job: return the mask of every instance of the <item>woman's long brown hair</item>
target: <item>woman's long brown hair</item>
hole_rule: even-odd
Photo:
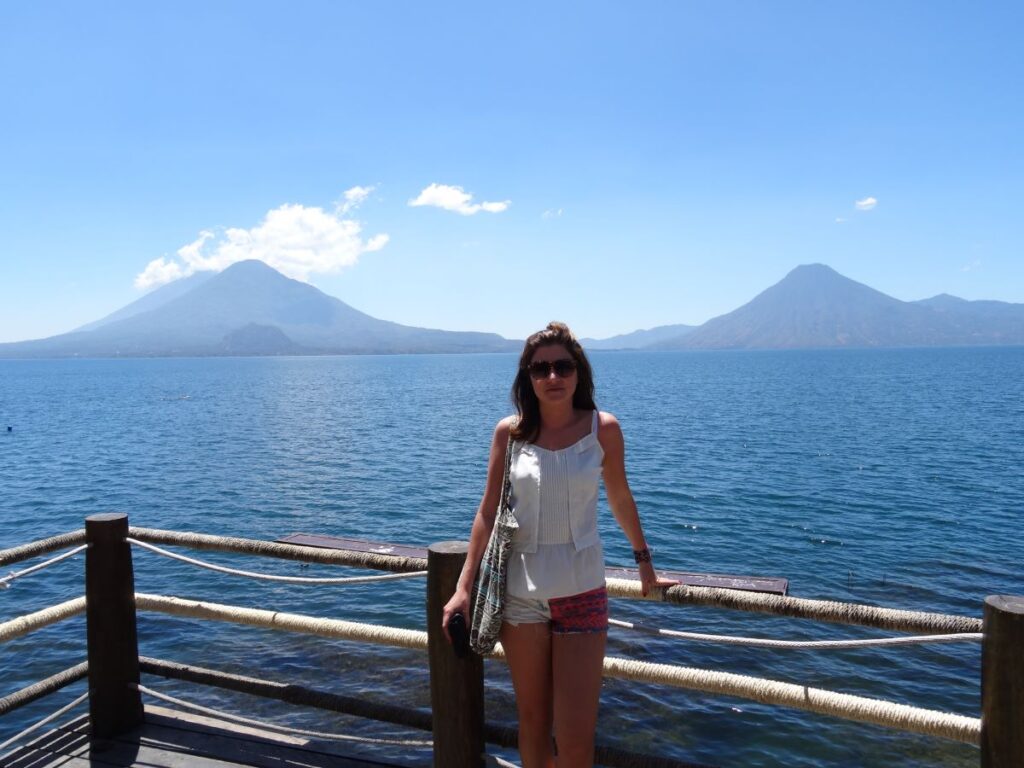
[[[518,413],[518,420],[512,427],[511,432],[513,439],[531,442],[538,437],[540,426],[540,413],[539,402],[533,389],[528,367],[536,350],[542,346],[563,345],[577,364],[577,385],[573,397],[573,408],[580,410],[596,410],[592,369],[581,345],[566,324],[559,322],[550,322],[546,328],[533,334],[526,339],[511,393],[511,397]]]

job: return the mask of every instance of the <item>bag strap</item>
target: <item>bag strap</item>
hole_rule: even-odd
[[[499,515],[503,514],[509,507],[511,494],[511,465],[514,442],[510,431],[506,451],[502,487],[498,510]]]

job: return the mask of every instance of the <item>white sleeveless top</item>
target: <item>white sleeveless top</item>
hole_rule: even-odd
[[[530,443],[514,442],[510,474],[512,489],[512,510],[520,526],[512,545],[512,557],[509,564],[507,590],[509,595],[532,599],[548,599],[573,595],[603,586],[605,582],[603,553],[597,529],[596,507],[604,453],[597,438],[598,413],[594,410],[591,431],[573,445],[561,450],[548,450]]]

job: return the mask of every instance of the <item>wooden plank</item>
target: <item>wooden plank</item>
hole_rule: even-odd
[[[16,751],[0,757],[0,766],[7,768],[53,768],[64,765],[73,765],[77,754],[88,748],[88,715],[83,715],[68,723],[43,734]]]
[[[427,558],[427,551],[424,547],[318,534],[294,533],[276,540],[279,542],[304,546],[408,557]],[[687,586],[721,588],[784,595],[788,593],[788,578],[747,576],[670,571],[659,570],[659,575],[676,580]],[[638,572],[634,569],[611,567],[606,569],[606,577],[639,580]]]
[[[671,571],[657,568],[658,575],[665,578],[677,580],[687,586],[718,588],[784,595],[788,594],[788,579],[775,577],[740,576],[723,574],[711,574]],[[636,569],[611,567],[606,569],[606,578],[615,578],[639,580],[639,575]]]
[[[88,739],[88,720],[84,716],[53,730],[6,757],[0,763],[5,768],[79,768],[83,766],[122,768],[141,766],[148,768],[236,768],[243,765],[252,768],[388,768],[428,765],[426,761],[383,762],[379,759],[344,753],[323,742],[311,742],[305,737],[273,733],[256,728],[150,705],[145,708],[145,723],[141,727],[105,742],[103,750],[93,750]]]
[[[278,768],[283,765],[317,768],[378,768],[400,765],[393,762],[387,763],[360,755],[343,753],[347,745],[312,740],[306,737],[265,731],[249,726],[150,705],[146,707],[146,724],[141,739],[143,746],[154,748],[188,750],[189,755],[204,755],[237,764],[267,768]],[[176,764],[168,764],[168,768],[179,768]],[[182,767],[194,763],[181,763]]]
[[[233,738],[244,741],[270,742],[292,746],[301,747],[308,742],[306,738],[296,735],[273,733],[254,727],[155,705],[146,704],[146,722],[147,730],[164,728],[175,729],[209,735],[223,735],[228,734]]]
[[[138,765],[144,765],[153,768],[183,768],[194,765],[198,768],[233,768],[234,764],[208,760],[201,755],[187,754],[183,757],[181,749],[164,750],[160,749],[154,750],[142,745],[142,735],[147,725],[142,725],[132,730],[93,745],[88,738],[89,725],[87,720],[75,720],[74,728],[60,727],[47,736],[53,737],[50,741],[31,745],[37,754],[47,754],[54,758],[65,758],[67,762],[57,764],[105,766],[112,768],[127,768]]]
[[[95,768],[102,765],[90,759],[77,757],[58,755],[49,755],[39,752],[34,755],[34,762],[0,763],[3,768]]]
[[[263,764],[220,759],[216,754],[212,755],[203,754],[187,745],[159,745],[152,747],[142,741],[128,740],[128,735],[110,742],[102,748],[95,749],[89,748],[74,758],[84,760],[86,764],[108,766],[112,768],[132,768],[136,766],[144,766],[148,768],[236,768],[240,765],[266,767],[271,763]],[[139,732],[146,731],[144,725]]]
[[[140,668],[146,673],[172,679],[206,685],[276,700],[292,707],[305,706],[376,721],[416,731],[430,731],[432,718],[431,712],[366,698],[366,694],[358,696],[350,696],[304,686],[269,680],[144,657],[140,657]]]

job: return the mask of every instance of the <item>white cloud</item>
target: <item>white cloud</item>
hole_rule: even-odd
[[[409,201],[408,205],[413,207],[426,206],[432,206],[466,215],[473,215],[481,211],[493,213],[499,213],[505,211],[510,206],[511,201],[471,203],[472,195],[464,191],[461,187],[433,183],[421,191],[418,197]]]
[[[215,234],[211,231],[207,230],[203,230],[195,241],[178,249],[177,254],[187,267],[189,275],[195,271],[201,271],[209,268],[203,266],[204,260],[202,253],[202,248],[207,241],[214,238]]]
[[[836,217],[835,219],[835,223],[839,224],[847,222],[846,221],[846,219],[842,217]]]
[[[375,185],[366,187],[360,186],[356,186],[346,190],[343,194],[343,201],[336,204],[336,209],[339,214],[343,215],[359,207],[375,189]]]
[[[869,211],[875,208],[878,202],[876,198],[870,196],[860,200],[855,201],[855,209],[862,211]]]
[[[138,290],[143,290],[170,282],[184,276],[184,272],[180,264],[161,257],[150,262],[142,273],[136,276],[134,285]]]
[[[553,209],[545,210],[542,214],[542,218],[545,219],[560,218],[563,213],[563,209],[559,208],[560,209]]]
[[[967,272],[975,270],[981,267],[981,260],[974,260],[961,267],[961,272]]]
[[[309,207],[297,204],[286,204],[268,212],[261,223],[251,229],[228,228],[218,235],[208,230],[201,231],[196,240],[178,249],[175,260],[163,257],[150,262],[135,280],[135,287],[142,289],[151,288],[200,271],[219,271],[236,262],[251,259],[261,260],[289,277],[305,281],[313,274],[337,272],[356,263],[361,254],[381,250],[389,240],[388,234],[379,234],[364,240],[361,223],[343,216],[346,209],[340,208],[333,214],[319,207]],[[346,203],[356,205],[364,200],[372,189],[357,187],[345,192]]]

